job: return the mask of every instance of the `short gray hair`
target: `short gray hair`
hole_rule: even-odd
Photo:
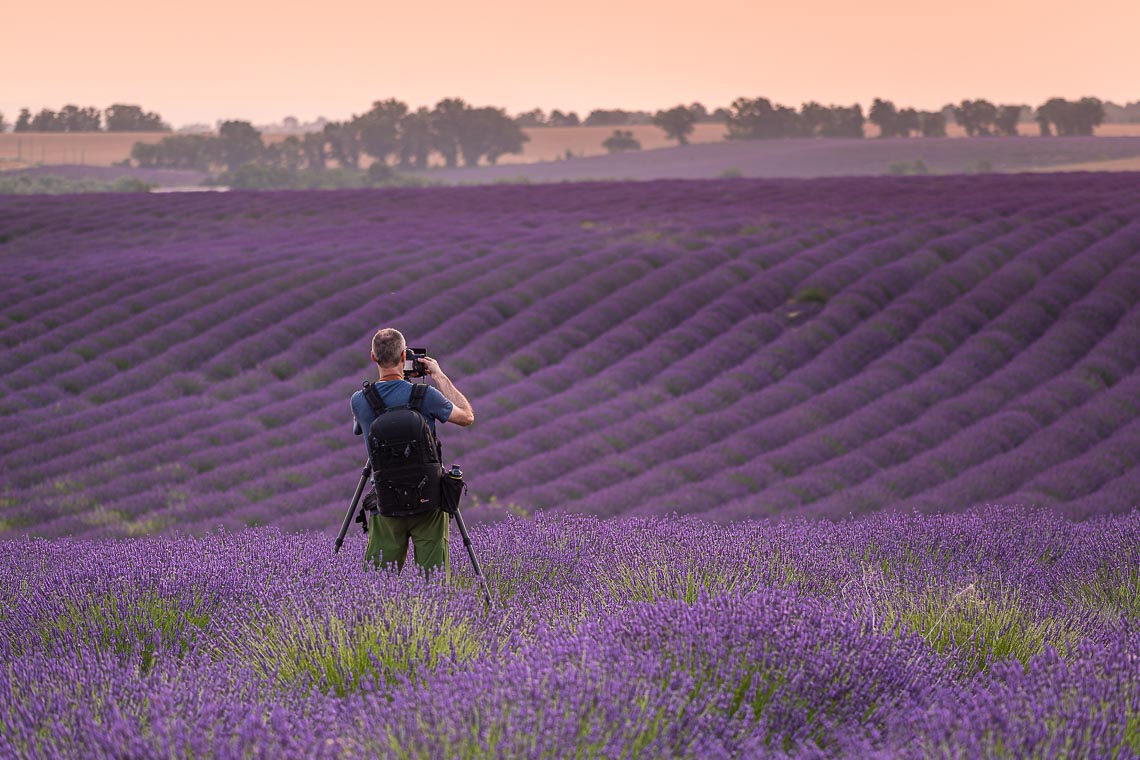
[[[403,335],[397,330],[393,328],[382,328],[376,332],[372,340],[372,352],[378,365],[383,368],[402,367],[405,359],[406,342]]]

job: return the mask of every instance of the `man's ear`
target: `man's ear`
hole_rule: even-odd
[[[374,351],[370,352],[371,360],[375,363],[377,360]]]

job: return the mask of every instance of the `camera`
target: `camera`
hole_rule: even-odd
[[[407,380],[413,378],[423,377],[425,374],[425,368],[422,360],[427,354],[426,348],[407,348],[406,353],[406,358],[403,371],[404,379]]]

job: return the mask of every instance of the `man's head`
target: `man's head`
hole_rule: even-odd
[[[374,336],[372,342],[372,359],[379,365],[380,369],[398,369],[402,371],[405,360],[406,343],[404,337],[398,330],[391,328],[381,328]]]

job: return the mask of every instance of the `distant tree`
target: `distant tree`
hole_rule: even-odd
[[[301,139],[301,148],[304,153],[306,168],[312,171],[317,171],[325,169],[327,165],[326,138],[323,131],[306,133]]]
[[[937,111],[935,112],[921,112],[918,114],[919,124],[919,130],[923,137],[946,137],[946,118],[943,112]]]
[[[988,101],[980,99],[975,101],[963,100],[953,111],[955,121],[966,130],[968,136],[990,136],[994,134],[996,127],[997,107]]]
[[[641,144],[633,135],[632,130],[623,130],[617,129],[603,141],[602,145],[610,154],[627,151],[636,151],[641,149]]]
[[[282,146],[282,142],[271,142],[265,144],[258,162],[262,166],[273,169],[283,169],[284,159],[284,150]]]
[[[134,160],[137,166],[144,168],[149,168],[159,166],[159,145],[140,142],[136,142],[132,147],[130,154],[130,158]]]
[[[589,113],[583,123],[586,126],[602,126],[627,125],[627,112],[620,110],[595,109]]]
[[[869,111],[868,116],[869,120],[879,128],[879,138],[889,138],[898,135],[898,112],[892,101],[875,98]]]
[[[551,113],[547,122],[549,126],[560,127],[575,127],[580,126],[581,122],[577,113],[572,111],[565,113],[555,108]]]
[[[727,121],[728,139],[766,139],[795,136],[801,134],[800,117],[794,110],[781,105],[773,106],[769,100],[763,97],[752,99],[742,97],[737,99],[732,105],[733,110]]]
[[[50,109],[45,108],[31,118],[28,131],[37,132],[57,132],[62,131],[58,117],[56,113]]]
[[[493,128],[489,120],[485,119],[480,109],[466,107],[458,117],[458,127],[457,141],[460,153],[464,164],[469,167],[478,165],[480,158],[484,155],[487,145],[490,141]]]
[[[401,120],[400,127],[399,165],[404,168],[414,168],[422,170],[427,168],[429,156],[433,149],[433,133],[432,114],[427,108],[421,107],[415,112],[406,114]]]
[[[1051,127],[1058,115],[1055,111],[1056,104],[1063,101],[1057,98],[1053,98],[1038,107],[1035,111],[1035,119],[1039,127],[1040,136],[1049,136],[1053,135]]]
[[[342,168],[355,169],[359,168],[361,148],[360,134],[355,124],[350,122],[331,122],[326,124],[322,131],[325,141],[331,155]]]
[[[676,140],[679,145],[687,145],[689,135],[693,132],[697,117],[691,109],[682,104],[668,110],[658,110],[653,119],[653,124],[665,132],[667,139]]]
[[[260,158],[264,148],[260,132],[253,127],[251,123],[244,121],[223,121],[219,128],[218,140],[220,159],[231,172],[243,164],[256,161]]]
[[[508,117],[503,109],[490,107],[477,109],[479,122],[485,125],[490,134],[485,154],[489,163],[494,165],[500,157],[506,154],[518,154],[523,152],[523,145],[531,140],[514,121]]]
[[[862,139],[864,135],[864,125],[866,120],[863,113],[862,108],[858,103],[848,107],[832,106],[828,109],[830,113],[830,117],[824,124],[820,132],[820,136],[830,138],[851,138]]]
[[[653,116],[646,112],[640,111],[628,111],[620,109],[594,109],[587,117],[583,123],[586,126],[621,126],[637,124],[652,124]]]
[[[375,101],[369,111],[353,118],[352,123],[359,137],[359,142],[363,151],[382,163],[387,163],[388,155],[398,153],[400,145],[399,124],[409,111],[407,104],[395,99],[389,99],[382,101]]]
[[[48,108],[42,108],[40,112],[33,116],[24,108],[16,124],[17,132],[98,132],[104,119],[97,108],[83,108],[73,105],[66,105],[57,113]]]
[[[1038,107],[1036,116],[1042,135],[1052,134],[1050,127],[1060,136],[1090,136],[1094,134],[1094,128],[1104,122],[1105,114],[1104,105],[1099,99],[1087,97],[1077,101],[1070,101],[1060,98],[1053,98]]]
[[[115,104],[105,109],[103,113],[107,132],[143,132],[170,131],[169,125],[165,124],[157,113],[151,112],[144,112],[141,107],[134,105]]]
[[[701,123],[709,121],[710,118],[709,113],[704,105],[699,102],[694,102],[687,107],[693,116],[696,123]]]
[[[522,132],[520,127],[501,109],[490,107],[464,109],[459,118],[460,124],[458,144],[466,166],[477,166],[482,157],[486,157],[491,164],[495,164],[502,155],[508,153],[521,153],[523,144],[529,140]]]
[[[0,112],[0,133],[4,132],[7,128],[7,124],[5,120],[2,112]]]
[[[1105,111],[1102,101],[1093,97],[1085,97],[1076,103],[1076,108],[1077,134],[1081,135],[1092,136],[1095,128],[1103,123],[1105,118]]]
[[[1078,101],[1061,101],[1056,111],[1058,118],[1054,123],[1057,129],[1058,134],[1063,136],[1092,135],[1094,128],[1104,122],[1105,112],[1102,102],[1095,98],[1083,98]]]
[[[1018,125],[1021,119],[1022,107],[1017,105],[1003,105],[998,108],[998,112],[995,122],[996,131],[998,135],[1007,136],[1018,136]]]
[[[1058,98],[1052,98],[1037,108],[1037,120],[1041,128],[1042,135],[1052,135],[1055,128],[1057,135],[1066,135],[1071,133],[1073,129],[1072,107],[1068,100]]]
[[[798,117],[798,133],[789,136],[838,138],[863,138],[864,117],[861,106],[857,104],[849,107],[837,106],[825,106],[813,101],[802,105]]]
[[[97,132],[101,130],[102,124],[102,113],[95,107],[85,107],[81,108],[72,104],[64,106],[55,116],[56,124],[56,131],[69,132]]]
[[[710,120],[717,123],[727,123],[731,115],[729,109],[723,107],[719,107],[710,115]]]
[[[1109,101],[1101,104],[1105,111],[1105,116],[1104,123],[1140,123],[1140,101],[1126,103],[1122,106],[1118,104]]]
[[[168,168],[191,169],[201,171],[210,171],[212,165],[221,161],[221,141],[215,137],[199,134],[187,134],[185,135],[172,135],[164,138],[157,144],[139,142],[132,147],[131,157],[140,167],[147,168],[157,167]]]
[[[800,113],[801,128],[804,136],[809,137],[822,136],[831,126],[834,116],[831,109],[813,101],[804,104],[801,108]]]
[[[23,132],[30,131],[32,118],[30,112],[27,108],[22,108],[17,118],[13,131],[18,132]]]
[[[296,172],[306,167],[307,162],[302,140],[296,135],[290,135],[279,142],[266,145],[262,157],[262,161],[266,166],[283,169],[290,172]]]
[[[452,169],[458,165],[460,135],[463,131],[464,115],[468,108],[466,102],[459,98],[447,98],[438,102],[432,112],[432,124],[433,146],[442,156],[447,167]]]
[[[895,121],[896,134],[901,137],[910,137],[912,132],[916,133],[920,132],[920,120],[918,112],[913,108],[908,107],[898,110]]]
[[[515,115],[514,120],[517,125],[521,127],[533,128],[546,126],[546,116],[543,110],[538,107],[532,110]]]

